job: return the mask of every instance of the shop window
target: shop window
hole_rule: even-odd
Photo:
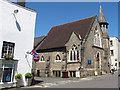
[[[3,78],[2,82],[11,82],[11,80],[12,68],[5,68],[3,74]]]
[[[15,69],[15,65],[13,64],[3,64],[1,68],[0,66],[0,81],[3,82],[13,82],[14,80]]]
[[[5,54],[15,55],[14,54],[14,49],[15,43],[14,43],[3,41],[2,54],[1,58],[4,58]]]

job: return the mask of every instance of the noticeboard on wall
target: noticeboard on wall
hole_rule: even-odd
[[[91,64],[91,60],[88,60],[88,64]]]

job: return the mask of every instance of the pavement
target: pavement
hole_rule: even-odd
[[[119,77],[118,78],[118,86],[120,89],[120,70],[119,68],[118,73]]]
[[[37,88],[118,88],[118,72],[117,72],[113,75],[109,74],[97,76],[92,76],[85,78],[47,78],[35,77],[35,80],[40,81],[40,83],[33,85],[29,87],[14,88],[8,89],[11,90],[19,90],[23,89],[21,90],[26,89],[24,90],[30,89],[28,90],[32,89],[30,90]]]

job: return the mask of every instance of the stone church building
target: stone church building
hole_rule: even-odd
[[[52,77],[83,77],[95,75],[105,74],[110,72],[110,64],[109,66],[110,60],[110,52],[109,43],[108,28],[108,24],[103,13],[101,6],[100,7],[99,18],[97,18],[97,15],[83,19],[71,22],[56,26],[53,26],[47,35],[35,38],[34,48],[37,53],[38,53],[40,58],[39,62],[35,63],[33,69],[35,73],[37,76]]]

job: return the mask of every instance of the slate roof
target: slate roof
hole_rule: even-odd
[[[41,37],[34,38],[34,49],[44,40],[45,36],[39,36]]]
[[[42,43],[37,48],[37,50],[41,50],[50,49],[54,48],[65,47],[66,42],[68,41],[72,33],[73,32],[74,32],[81,36],[82,39],[84,39],[87,34],[90,27],[94,19],[94,18],[96,15],[95,16],[79,20],[72,22],[66,23],[61,25],[55,26],[53,26]]]

